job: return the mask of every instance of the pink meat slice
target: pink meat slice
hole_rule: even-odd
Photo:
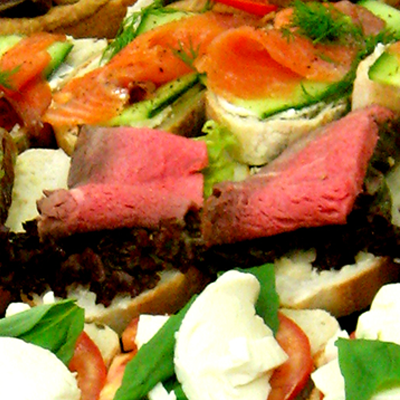
[[[386,108],[373,106],[366,109],[355,111],[315,132],[312,138],[298,143],[292,148],[288,148],[283,154],[253,177],[241,182],[225,182],[216,186],[213,194],[205,203],[203,213],[202,230],[205,241],[210,245],[229,243],[269,236],[291,231],[304,227],[314,227],[332,224],[345,224],[348,215],[352,209],[357,195],[361,192],[366,171],[378,139],[379,125],[392,118],[394,114]]]
[[[182,220],[188,211],[202,209],[204,200],[203,196],[204,178],[200,171],[208,163],[206,143],[174,135],[166,132],[147,129],[121,128],[92,128],[83,130],[83,137],[78,139],[76,152],[73,156],[70,177],[71,185],[69,190],[45,191],[45,197],[36,202],[39,211],[38,222],[39,236],[43,238],[51,236],[57,238],[85,232],[126,227],[135,227],[156,228],[161,220],[172,218]]]
[[[120,182],[126,184],[134,184],[167,178],[176,178],[196,173],[205,167],[208,162],[206,145],[184,137],[148,128],[138,128],[118,127],[114,128],[100,127],[86,127],[80,132],[76,150],[72,156],[68,184],[70,188],[90,182],[103,183],[111,183]]]

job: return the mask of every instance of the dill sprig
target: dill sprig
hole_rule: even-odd
[[[177,49],[172,49],[173,53],[176,57],[180,59],[191,68],[195,70],[194,63],[194,62],[198,56],[200,47],[200,44],[195,48],[190,38],[189,40],[189,47],[187,48],[184,46],[182,42],[179,42],[179,48]]]
[[[315,43],[321,43],[344,42],[350,36],[354,38],[362,36],[362,32],[360,28],[354,25],[351,18],[337,9],[331,3],[309,2],[304,2],[300,0],[294,0],[293,7],[293,13],[292,20],[289,27],[296,28],[296,33],[309,38]],[[285,31],[290,30],[284,28]]]
[[[138,29],[142,20],[146,17],[146,15],[154,11],[163,7],[161,0],[156,0],[148,6],[140,10],[141,11],[134,12],[129,16],[123,20],[115,38],[111,41],[103,52],[102,61],[108,61],[112,58],[131,42],[138,34]]]

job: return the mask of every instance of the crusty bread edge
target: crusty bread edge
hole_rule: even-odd
[[[31,34],[35,32],[44,31],[67,34],[76,38],[85,37],[97,37],[114,38],[125,15],[128,6],[133,4],[136,0],[80,0],[75,3],[55,6],[47,14],[33,18],[0,18],[0,34],[3,35],[19,33],[20,34]]]
[[[142,314],[152,314],[156,315],[171,314],[175,313],[187,303],[193,295],[199,293],[210,281],[209,276],[194,267],[190,267],[185,273],[175,270],[169,270],[163,273],[162,277],[158,285],[153,289],[146,291],[134,298],[122,297],[117,298],[107,307],[101,304],[94,304],[95,297],[93,293],[83,288],[79,288],[70,292],[68,297],[77,298],[77,304],[85,309],[85,318],[88,323],[92,322],[101,323],[107,325],[120,335],[132,319]]]
[[[281,302],[281,306],[289,308],[300,309],[323,309],[329,312],[336,317],[345,316],[366,309],[371,303],[378,290],[385,284],[396,281],[400,278],[400,265],[388,257],[375,257],[370,261],[365,263],[363,267],[356,269],[356,266],[346,266],[348,274],[341,279],[336,279],[312,291],[310,288],[310,295],[303,297],[299,296],[298,299],[282,296],[282,289],[280,294]],[[338,270],[337,274],[342,273]]]
[[[289,145],[301,137],[318,128],[343,116],[348,108],[348,104],[347,99],[329,104],[324,104],[316,115],[306,117],[293,109],[278,114],[263,120],[251,115],[241,115],[241,110],[237,108],[211,91],[207,89],[206,98],[206,114],[208,118],[214,120],[229,129],[231,133],[235,136],[237,144],[233,150],[233,156],[240,162],[251,165],[263,165],[275,158]],[[309,112],[318,105],[308,107]],[[307,112],[307,107],[301,111]]]

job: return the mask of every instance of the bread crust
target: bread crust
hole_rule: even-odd
[[[94,303],[95,297],[94,293],[88,291],[83,288],[71,290],[68,297],[77,298],[77,304],[85,309],[86,322],[89,323],[93,322],[107,325],[120,335],[132,320],[142,314],[152,314],[156,315],[171,314],[175,313],[187,303],[193,295],[199,293],[210,281],[210,277],[196,268],[191,267],[184,274],[176,270],[166,271],[156,288],[146,291],[134,298],[122,297],[114,299],[111,305],[107,307],[103,305]]]
[[[343,116],[348,108],[347,101],[328,104],[321,108],[316,114],[311,117],[306,117],[299,114],[293,114],[293,110],[289,110],[288,113],[280,113],[275,116],[262,120],[254,116],[239,115],[239,111],[229,109],[229,104],[214,93],[208,90],[206,97],[206,113],[208,117],[227,127],[236,138],[237,144],[233,152],[234,157],[239,161],[251,165],[262,165],[267,163],[278,156],[286,147],[298,139],[315,129]]]
[[[126,13],[127,7],[133,4],[137,0],[79,0],[71,4],[62,2],[58,5],[53,7],[44,15],[33,18],[0,18],[0,34],[3,35],[19,33],[20,34],[30,34],[40,31],[45,31],[57,33],[64,33],[72,36],[76,38],[89,37],[95,37],[114,38]]]
[[[283,271],[277,270],[277,288],[280,298],[282,307],[298,309],[324,309],[336,317],[346,316],[365,309],[369,306],[378,290],[385,284],[396,281],[400,278],[400,266],[388,257],[375,257],[367,254],[366,258],[353,265],[346,266],[339,271],[326,271],[319,273],[312,271],[308,277],[303,276],[298,278],[289,276]]]

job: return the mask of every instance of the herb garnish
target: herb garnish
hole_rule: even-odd
[[[172,49],[174,55],[195,71],[194,62],[198,56],[200,47],[200,42],[196,48],[193,45],[193,44],[190,37],[189,40],[189,46],[187,49],[182,42],[179,42],[179,48],[177,49]]]
[[[129,16],[123,20],[115,38],[106,48],[103,54],[102,59],[108,61],[131,42],[138,34],[138,28],[143,18],[148,14],[153,11],[162,7],[162,0],[155,0],[150,5],[141,9],[140,11],[134,12]]]
[[[297,34],[308,37],[315,43],[322,43],[343,42],[349,35],[353,37],[358,37],[362,36],[361,28],[354,25],[350,17],[340,11],[331,4],[327,3],[313,2],[309,2],[305,3],[300,0],[294,0],[293,9],[292,21],[287,27],[283,28],[283,34],[289,38],[292,33],[289,28],[295,28]]]

